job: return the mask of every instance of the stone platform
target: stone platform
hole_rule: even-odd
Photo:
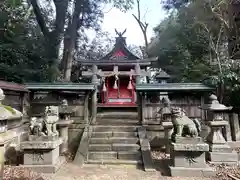
[[[23,150],[24,154],[24,163],[23,167],[31,168],[35,171],[43,173],[52,173],[56,172],[65,161],[65,158],[59,156],[59,147],[62,143],[64,141],[60,138],[57,138],[59,139],[48,141],[27,141],[21,142],[21,149]]]
[[[181,137],[177,137],[175,141],[175,142],[170,144],[170,156],[172,163],[170,167],[169,165],[171,176],[175,176],[196,177],[210,177],[215,175],[213,169],[209,167],[206,163],[205,158],[205,154],[209,149],[209,148],[208,144],[204,143],[200,137],[195,138]]]

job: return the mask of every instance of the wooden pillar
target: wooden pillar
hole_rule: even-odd
[[[96,84],[97,82],[98,84],[98,80],[97,75],[98,69],[97,65],[93,64],[92,67],[92,74],[93,72],[92,79],[92,83]]]
[[[110,78],[106,77],[106,88],[107,90],[105,94],[106,98],[105,96],[105,103],[107,103],[108,98],[109,84],[109,79]]]
[[[29,103],[31,108],[30,109],[29,116],[32,117],[33,115],[33,111],[32,113],[33,109],[32,111],[33,107],[32,109],[33,104],[34,96],[35,91],[33,91],[29,93]]]
[[[24,112],[24,103],[25,93],[20,93],[20,110],[23,114]]]
[[[95,124],[96,120],[97,112],[97,90],[95,89],[92,93],[92,124]]]
[[[87,92],[84,100],[84,122],[87,124],[89,124],[89,111],[88,107],[89,101],[89,92]]]
[[[140,74],[141,72],[140,65],[138,64],[135,65],[136,79],[136,84],[139,84],[140,82]]]
[[[141,96],[141,92],[137,92],[136,95],[137,93],[137,101],[138,115],[139,121],[142,122],[142,105]]]
[[[138,106],[138,111],[139,117],[141,124],[144,124],[145,122],[145,118],[144,111],[145,101],[144,96],[145,98],[145,93],[143,92],[138,92],[137,94],[138,98],[137,96]]]
[[[142,114],[142,124],[146,124],[145,119],[145,108],[146,98],[145,93],[144,91],[141,97],[142,111],[141,116]]]
[[[96,121],[97,111],[97,89],[95,89],[92,93],[92,109],[91,107],[92,113],[92,123],[93,125]],[[92,66],[92,73],[93,71],[92,79],[92,83],[96,85],[98,84],[98,80],[97,75],[98,68],[94,63]]]

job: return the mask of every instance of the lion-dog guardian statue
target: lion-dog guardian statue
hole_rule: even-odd
[[[178,137],[184,137],[188,136],[192,137],[196,137],[200,135],[201,127],[200,123],[197,119],[193,119],[193,120],[186,116],[185,112],[183,109],[179,108],[174,108],[176,109],[172,109],[172,115],[173,131],[172,138],[171,136],[172,141],[175,141],[175,138]]]
[[[58,136],[59,134],[56,127],[56,124],[59,119],[58,114],[58,107],[56,106],[46,106],[43,118],[40,118],[32,117],[30,122],[29,133],[30,135],[43,136]]]

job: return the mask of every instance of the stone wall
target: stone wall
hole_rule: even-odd
[[[164,145],[164,130],[162,126],[158,125],[148,125],[146,128],[147,132],[147,136],[149,140],[151,148],[154,149],[161,149]]]

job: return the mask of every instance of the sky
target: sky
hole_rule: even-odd
[[[116,37],[115,28],[120,32],[124,31],[125,27],[127,30],[125,34],[125,37],[127,37],[127,44],[142,45],[144,44],[144,41],[142,33],[140,28],[137,22],[132,15],[133,14],[137,15],[137,9],[136,4],[133,9],[125,13],[124,13],[119,10],[115,8],[111,8],[110,4],[109,6],[104,7],[104,12],[106,12],[104,18],[104,20],[102,26],[103,31],[105,31],[109,32],[111,36]],[[165,15],[165,14],[160,4],[161,0],[141,0],[140,2],[140,6],[142,17],[142,19],[147,21],[145,22],[149,23],[149,25],[147,34],[149,39],[154,35],[153,28],[157,25],[164,19]]]

